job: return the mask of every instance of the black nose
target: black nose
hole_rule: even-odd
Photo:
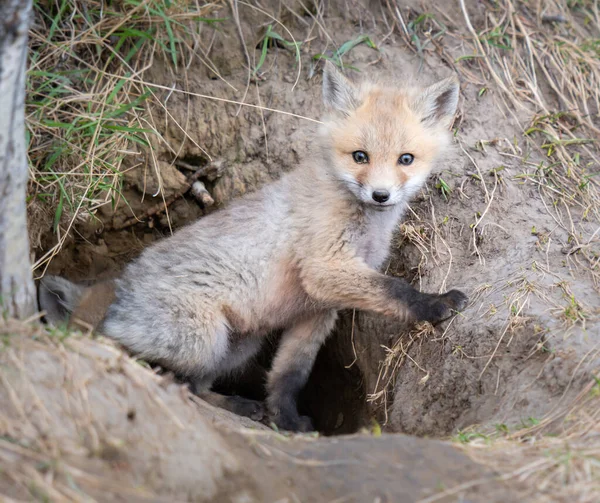
[[[372,196],[373,200],[379,203],[383,203],[387,201],[390,197],[390,193],[386,190],[377,190],[373,191]]]

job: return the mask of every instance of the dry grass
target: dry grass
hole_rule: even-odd
[[[374,403],[376,407],[382,410],[385,418],[384,425],[388,423],[388,410],[394,390],[395,380],[398,375],[401,368],[408,359],[423,375],[418,384],[425,384],[429,378],[430,374],[429,370],[421,366],[409,353],[409,352],[414,345],[419,344],[426,338],[434,334],[434,330],[431,324],[425,322],[420,324],[405,337],[400,337],[393,343],[391,347],[384,347],[385,353],[385,357],[380,366],[380,370],[372,393],[367,397],[368,401]]]
[[[600,501],[600,380],[596,377],[583,388],[575,400],[563,407],[558,407],[542,421],[531,417],[519,430],[511,431],[504,425],[497,425],[495,432],[478,431],[474,428],[461,432],[456,438],[470,457],[493,468],[503,480],[516,482],[523,489],[522,501],[541,502],[559,501],[564,502],[591,503]],[[485,480],[474,483],[485,484]]]
[[[94,501],[102,489],[106,498],[119,498],[139,500],[149,499],[153,495],[148,490],[117,478],[108,470],[98,470],[98,460],[106,460],[115,468],[129,469],[129,463],[122,445],[107,437],[102,424],[97,419],[96,404],[91,403],[89,385],[101,376],[107,390],[122,389],[123,373],[134,378],[141,401],[152,407],[159,398],[156,394],[156,376],[130,361],[111,346],[97,347],[87,344],[79,335],[57,330],[44,330],[32,324],[0,320],[0,358],[2,362],[0,374],[0,395],[3,405],[0,415],[0,457],[2,468],[0,472],[0,500],[8,501],[53,501],[57,502]],[[60,385],[61,380],[82,371],[82,363],[86,377],[65,386],[56,402],[65,401],[69,416],[56,415],[56,410],[48,406],[48,398]],[[41,355],[50,354],[55,366],[46,367],[47,374],[34,372],[27,367],[24,355]],[[69,430],[77,433],[85,449],[63,436]],[[37,369],[44,368],[43,359]]]
[[[108,5],[100,1],[66,0],[35,0],[35,21],[30,31],[30,58],[27,95],[27,119],[31,181],[29,205],[45,208],[52,216],[40,225],[51,225],[58,238],[58,243],[36,262],[35,269],[42,273],[51,259],[58,251],[77,220],[94,218],[98,208],[104,205],[128,204],[122,198],[123,173],[141,163],[139,152],[162,140],[148,110],[154,108],[165,108],[164,97],[159,97],[155,88],[146,85],[144,74],[157,58],[162,58],[176,71],[183,72],[192,64],[205,64],[218,75],[217,71],[197,46],[200,33],[220,21],[213,15],[219,3],[146,0],[119,0]],[[155,158],[151,166],[161,180]]]
[[[225,422],[232,431],[246,429],[244,420],[202,402],[192,400],[187,389],[157,374],[124,353],[107,339],[94,340],[78,333],[0,318],[0,501],[80,502],[101,501],[217,501],[215,493],[223,475],[243,493],[245,480],[236,479],[240,445],[226,443],[215,427]]]
[[[521,179],[536,185],[541,196],[547,202],[546,207],[558,226],[569,234],[568,260],[576,266],[580,266],[590,272],[597,286],[600,276],[600,181],[598,177],[600,128],[600,55],[598,48],[599,23],[597,2],[553,0],[530,6],[528,2],[515,1],[499,2],[486,18],[486,26],[472,39],[473,53],[485,56],[476,60],[483,75],[491,76],[498,85],[509,110],[525,110],[530,119],[529,124],[524,124],[524,134],[546,159],[540,163],[525,162],[527,167]],[[461,2],[466,23],[470,23],[467,10]],[[547,22],[558,14],[561,22]],[[464,59],[458,66],[468,64]]]
[[[600,272],[600,181],[598,177],[600,128],[599,116],[600,104],[600,22],[597,2],[589,0],[549,0],[533,3],[517,0],[491,1],[486,3],[484,23],[476,25],[465,1],[460,0],[462,23],[455,32],[448,31],[443,13],[435,12],[424,14],[410,9],[402,11],[389,2],[389,15],[410,47],[421,56],[426,49],[443,56],[465,80],[480,87],[482,94],[495,87],[507,113],[513,115],[521,125],[527,148],[531,148],[545,159],[541,162],[531,162],[528,155],[517,151],[507,155],[520,158],[525,168],[520,180],[537,187],[557,225],[569,234],[568,262],[575,267],[586,270],[599,285]],[[461,54],[450,53],[445,44],[439,42],[441,35],[455,38],[462,47]],[[489,203],[494,187],[488,188],[482,178],[486,199]],[[474,238],[473,247],[477,253],[477,244]]]

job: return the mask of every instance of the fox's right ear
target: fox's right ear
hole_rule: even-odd
[[[40,280],[38,291],[38,297],[40,309],[45,312],[45,317],[48,324],[55,325],[65,323],[69,320],[71,314],[77,306],[82,295],[84,288],[58,276],[46,276]]]
[[[432,125],[440,123],[447,127],[450,126],[455,114],[458,104],[460,85],[457,77],[453,76],[444,79],[424,89],[419,96],[414,105],[420,113],[422,117],[421,121],[428,125]]]
[[[329,61],[326,61],[323,73],[323,96],[324,104],[329,108],[343,113],[348,114],[358,106],[358,92],[356,86],[339,71],[336,69],[334,64]]]

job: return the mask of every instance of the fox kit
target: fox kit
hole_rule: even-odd
[[[195,222],[145,250],[114,283],[97,285],[87,290],[60,278],[47,276],[40,285],[40,304],[51,323],[68,316],[90,323],[140,357],[169,369],[191,381],[193,391],[207,401],[241,414],[257,418],[262,415],[262,404],[238,397],[218,395],[210,389],[216,378],[242,368],[258,351],[266,335],[280,328],[285,331],[268,377],[266,409],[270,420],[284,430],[309,431],[311,420],[298,414],[295,398],[306,382],[319,349],[333,328],[339,309],[360,309],[411,320],[442,321],[465,306],[468,298],[456,289],[441,295],[421,293],[403,280],[377,272],[387,256],[393,231],[410,197],[423,185],[435,160],[450,142],[449,127],[457,106],[459,87],[455,78],[448,78],[424,89],[397,89],[368,83],[354,84],[328,63],[323,77],[323,92],[327,113],[318,135],[318,146],[300,167],[269,186]]]

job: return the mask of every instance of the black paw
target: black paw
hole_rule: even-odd
[[[271,420],[276,425],[278,429],[293,432],[300,432],[304,433],[314,431],[314,427],[311,418],[307,416],[301,416],[297,414],[294,415],[290,414],[280,414],[276,416],[272,416]]]
[[[469,298],[462,292],[458,290],[453,289],[440,296],[442,300],[454,310],[458,312],[463,310],[467,306]]]
[[[265,410],[262,402],[244,398],[239,396],[228,397],[228,407],[230,411],[242,416],[248,417],[256,421],[261,421],[265,416]]]
[[[468,297],[463,293],[457,290],[453,290],[441,295],[434,295],[426,294],[418,301],[411,305],[411,311],[414,318],[418,321],[427,321],[434,324],[445,320],[449,318],[457,312],[465,308],[468,302]]]

